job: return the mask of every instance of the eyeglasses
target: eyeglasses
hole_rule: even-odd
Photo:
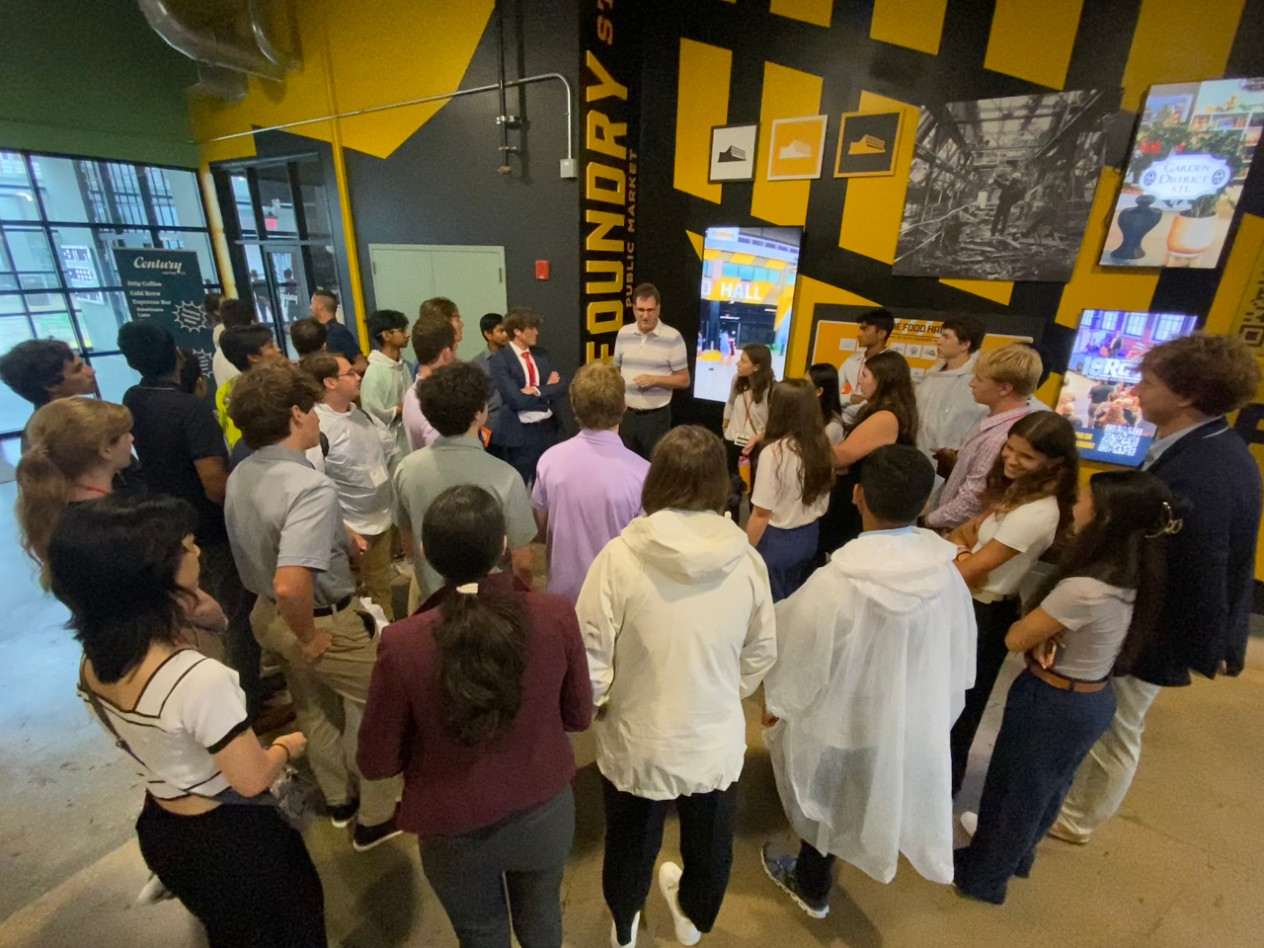
[[[337,378],[360,377],[361,373],[353,368],[347,372],[338,374]]]

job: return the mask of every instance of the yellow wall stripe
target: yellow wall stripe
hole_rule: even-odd
[[[999,281],[956,279],[939,279],[940,283],[967,293],[985,298],[1003,305],[1009,306],[1015,284],[1011,281]]]
[[[1143,0],[1123,78],[1124,96],[1121,108],[1138,111],[1147,86],[1157,83],[1192,81],[1219,77],[1223,75],[1246,0],[1218,0],[1214,3],[1191,3],[1186,0]]]
[[[877,112],[901,110],[905,113],[895,159],[895,173],[891,176],[848,179],[840,228],[839,247],[888,263],[893,263],[898,242],[919,115],[918,107],[869,92],[861,92],[859,111]]]
[[[842,288],[806,276],[800,273],[797,278],[792,327],[787,354],[786,377],[800,377],[806,374],[808,357],[811,350],[813,318],[816,305],[821,303],[877,307],[879,303]]]
[[[1234,330],[1236,321],[1245,302],[1244,295],[1253,285],[1251,280],[1257,260],[1264,251],[1264,218],[1250,214],[1244,214],[1240,223],[1238,232],[1228,258],[1204,327],[1207,332],[1215,334],[1225,334]]]
[[[870,32],[870,37],[875,40],[909,48],[933,55],[938,55],[947,5],[947,0],[875,0]]]
[[[1051,88],[1060,89],[1064,87],[1079,24],[1083,0],[996,0],[984,65],[986,69],[1025,79]]]
[[[827,28],[831,25],[833,8],[833,0],[771,0],[770,12],[776,15]]]
[[[767,181],[768,155],[772,121],[776,119],[819,114],[823,81],[820,76],[765,61],[761,96],[760,127],[755,181],[752,189],[751,212],[753,216],[777,225],[800,226],[805,224],[811,181]]]
[[[699,260],[702,260],[705,239],[704,235],[691,231],[686,230],[686,235]]]
[[[710,136],[712,127],[727,124],[732,54],[730,50],[683,38],[680,42],[673,185],[676,189],[717,204],[722,200],[722,184],[708,182],[710,154]]]

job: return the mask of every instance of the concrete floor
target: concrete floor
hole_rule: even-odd
[[[959,899],[951,888],[925,882],[907,864],[887,887],[846,866],[839,873],[829,919],[815,922],[794,909],[765,878],[757,860],[760,844],[786,832],[753,706],[748,707],[750,750],[743,779],[733,879],[715,930],[702,944],[716,946],[1009,946],[1056,942],[1078,946],[1258,945],[1264,942],[1264,903],[1258,900],[1260,870],[1264,868],[1264,731],[1258,725],[1258,709],[1264,705],[1264,642],[1255,641],[1251,667],[1239,679],[1165,691],[1152,711],[1141,772],[1123,811],[1086,849],[1046,840],[1030,881],[1015,880],[1001,909]],[[0,886],[0,947],[82,945],[179,948],[206,944],[197,925],[177,902],[135,907],[133,900],[147,876],[131,829],[141,800],[141,783],[73,696],[77,649],[65,629],[62,607],[40,595],[16,546],[12,520],[13,484],[0,485],[0,561],[7,579],[0,591],[0,613],[16,619],[0,629],[0,774],[6,799],[0,818],[4,886]],[[366,855],[354,854],[344,834],[321,822],[306,837],[324,882],[332,946],[452,946],[457,941],[421,873],[414,838],[403,837]],[[609,920],[601,896],[602,812],[590,738],[581,735],[575,742],[579,764],[577,841],[563,890],[567,946],[608,945]],[[655,887],[643,916],[641,947],[675,945],[665,905]],[[963,803],[974,804],[999,716],[999,687],[976,749]],[[663,856],[677,858],[675,823],[667,831]]]

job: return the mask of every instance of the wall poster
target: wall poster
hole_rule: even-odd
[[[1100,260],[1102,266],[1214,268],[1218,265],[1242,189],[1264,130],[1264,77],[1151,86],[1144,105],[1133,147]]]
[[[921,110],[895,266],[894,275],[998,280],[1059,282],[1070,278],[1083,237],[1106,146],[1104,120],[1118,107],[1119,91],[1087,90],[951,103]]]

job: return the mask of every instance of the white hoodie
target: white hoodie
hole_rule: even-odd
[[[662,800],[726,788],[740,777],[745,753],[745,720],[740,699],[753,693],[776,658],[775,620],[766,567],[742,530],[717,513],[665,510],[637,518],[603,549],[590,568],[576,606],[585,641],[597,715],[594,725],[599,771],[619,789],[644,798]]]
[[[988,413],[987,407],[975,402],[969,385],[978,359],[977,353],[958,369],[942,369],[942,362],[926,372],[915,388],[919,422],[917,447],[929,455],[942,448],[958,450],[975,425]]]
[[[897,530],[867,532],[844,546],[792,596],[778,604],[779,656],[764,685],[768,711],[782,720],[766,734],[780,796],[793,829],[820,852],[836,854],[884,884],[894,877],[901,852],[924,877],[945,884],[953,879],[949,732],[974,681],[976,628],[969,590],[953,564],[955,547],[931,531],[908,527]]]

